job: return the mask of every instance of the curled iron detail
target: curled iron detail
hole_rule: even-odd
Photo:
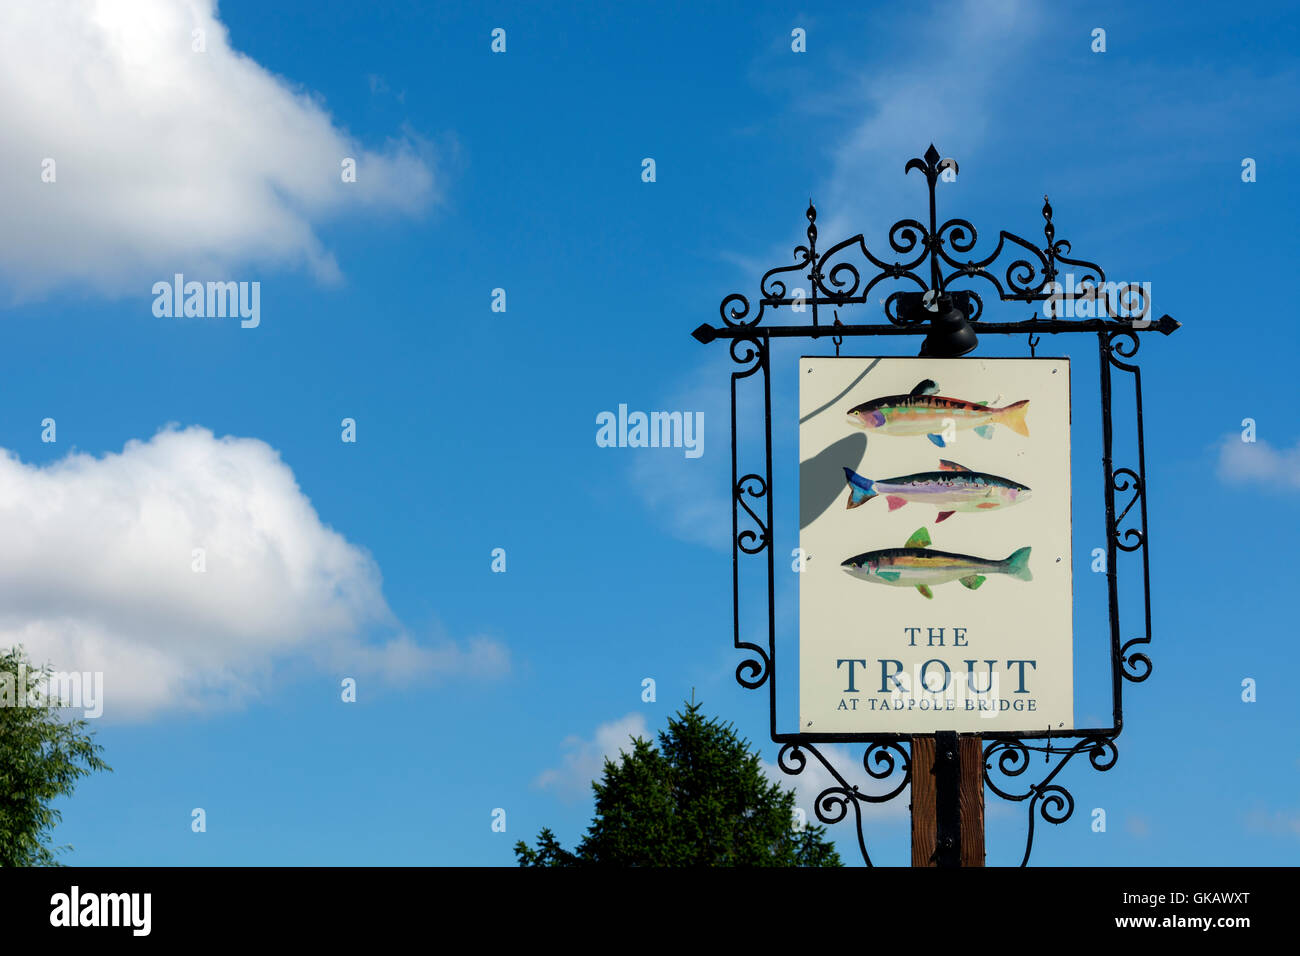
[[[719,312],[724,324],[733,328],[748,326],[756,324],[761,316],[761,312],[752,320],[748,322],[743,320],[750,310],[749,298],[740,293],[732,293],[723,299],[719,308]],[[735,303],[740,303],[740,308],[735,307]],[[729,304],[733,307],[728,309]]]
[[[1133,552],[1143,547],[1145,540],[1145,529],[1130,528],[1121,530],[1122,523],[1132,509],[1141,499],[1144,494],[1144,487],[1141,477],[1130,468],[1119,468],[1111,473],[1111,486],[1115,491],[1123,492],[1133,488],[1133,493],[1126,505],[1117,515],[1110,530],[1116,547],[1126,552]]]
[[[1124,362],[1118,359],[1123,358],[1132,358],[1137,352],[1140,346],[1139,336],[1131,328],[1117,327],[1114,331],[1108,332],[1106,342],[1106,351],[1110,364],[1115,367],[1130,372],[1137,372],[1137,365]]]
[[[1130,652],[1130,648],[1136,645],[1150,644],[1152,638],[1146,637],[1139,637],[1126,642],[1120,649],[1121,673],[1124,678],[1136,684],[1146,680],[1150,675],[1153,669],[1153,663],[1147,654],[1139,652]]]
[[[753,374],[763,368],[767,349],[766,342],[760,339],[747,337],[732,338],[729,350],[733,361],[742,366],[749,365],[732,373],[733,380],[745,378]]]
[[[753,690],[761,687],[767,681],[770,671],[770,662],[766,651],[757,645],[747,642],[735,642],[735,649],[750,651],[758,656],[742,660],[737,666],[735,672],[736,679],[739,684],[747,689]]]
[[[811,256],[808,250],[803,246],[795,248],[796,255],[802,255],[801,259],[792,264],[774,268],[765,273],[760,281],[760,290],[764,301],[780,300],[786,298],[787,288],[784,278],[777,278],[787,273],[803,275],[803,271],[811,262]]]
[[[1036,818],[1040,817],[1045,821],[1059,826],[1072,816],[1075,804],[1072,794],[1063,786],[1055,782],[1055,778],[1076,755],[1086,752],[1092,768],[1099,772],[1109,771],[1117,762],[1118,752],[1113,737],[1093,735],[1081,739],[1066,750],[1052,750],[1050,740],[1046,748],[1032,748],[1021,740],[997,740],[984,749],[984,782],[987,787],[1002,798],[1012,801],[1029,801],[1025,851],[1020,866],[1026,866],[1032,851]],[[1030,749],[1042,749],[1048,760],[1053,754],[1061,757],[1042,780],[1020,793],[1008,792],[997,785],[991,773],[991,763],[995,761],[999,772],[1008,777],[1018,777],[1030,767]]]
[[[748,514],[759,531],[747,528],[737,533],[736,544],[739,549],[747,554],[759,554],[770,545],[769,530],[745,500],[746,495],[755,499],[766,497],[768,490],[767,482],[760,476],[752,473],[738,479],[734,492],[734,503]],[[750,487],[750,483],[756,483],[757,488]]]
[[[878,741],[870,744],[864,752],[862,761],[865,772],[872,778],[878,780],[885,780],[891,777],[898,771],[900,759],[903,777],[892,790],[885,794],[879,795],[861,794],[861,798],[874,803],[881,803],[889,801],[901,793],[911,781],[911,770],[910,757],[900,744],[890,741],[882,742]]]
[[[955,218],[947,221],[938,229],[937,234],[939,245],[946,243],[954,252],[963,253],[971,252],[977,242],[978,234],[975,226],[967,220],[959,218]],[[944,255],[945,260],[955,264],[950,258]]]
[[[897,221],[890,227],[887,237],[890,247],[897,253],[903,255],[909,254],[920,245],[922,249],[928,249],[929,234],[925,226],[917,220],[908,218]],[[925,258],[924,252],[911,266],[919,265]]]
[[[902,780],[886,794],[875,795],[862,792],[857,786],[851,785],[815,746],[810,744],[788,743],[779,750],[777,764],[786,775],[799,775],[807,768],[807,758],[803,752],[809,752],[833,778],[834,783],[820,791],[814,801],[814,814],[821,824],[831,825],[844,821],[852,808],[858,845],[865,864],[870,867],[874,865],[866,848],[862,803],[884,803],[897,797],[910,782],[910,760],[906,751],[897,742],[872,742],[863,754],[863,767],[873,779],[882,780],[892,776],[898,771],[901,758]]]

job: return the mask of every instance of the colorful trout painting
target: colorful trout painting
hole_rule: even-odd
[[[909,538],[904,547],[871,551],[846,559],[841,566],[854,578],[902,587],[915,587],[927,599],[933,598],[932,586],[957,580],[970,590],[978,589],[990,574],[1006,574],[1024,581],[1033,580],[1028,565],[1031,547],[1022,547],[1003,560],[993,560],[929,549],[931,542],[927,529],[922,527]]]
[[[1030,401],[1026,399],[1001,408],[937,395],[938,385],[928,378],[919,383],[909,394],[882,397],[853,407],[848,413],[850,424],[882,434],[902,436],[925,435],[938,447],[947,447],[943,435],[945,420],[951,420],[956,429],[972,429],[983,439],[993,438],[993,424],[1000,424],[1025,437],[1030,436],[1025,418]]]
[[[936,506],[939,510],[936,522],[942,522],[957,511],[970,512],[993,510],[1010,506],[1029,497],[1031,489],[1019,483],[999,476],[973,471],[953,461],[940,460],[940,471],[925,472],[874,481],[861,476],[848,467],[843,469],[851,493],[845,507],[852,509],[879,495],[884,495],[891,512],[910,502]]]

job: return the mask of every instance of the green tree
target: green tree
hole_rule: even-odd
[[[61,721],[56,705],[43,697],[34,705],[29,694],[33,687],[48,686],[49,667],[33,669],[20,645],[0,654],[0,866],[58,865],[54,853],[71,847],[51,847],[47,844],[62,814],[50,805],[57,797],[71,795],[79,778],[96,770],[112,770],[99,756],[103,749],[86,730],[86,720]]]
[[[658,736],[659,748],[643,738],[634,739],[631,753],[623,753],[620,764],[606,759],[601,782],[592,782],[596,798],[596,813],[584,839],[573,852],[563,848],[549,829],[540,831],[536,849],[519,840],[514,849],[520,866],[841,866],[841,861],[823,826],[794,827],[794,792],[766,779],[758,757],[730,725],[702,717],[699,704],[687,704]]]

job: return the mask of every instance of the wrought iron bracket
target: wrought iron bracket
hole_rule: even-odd
[[[1153,665],[1147,651],[1152,640],[1146,486],[1140,369],[1134,360],[1142,332],[1169,335],[1181,326],[1174,318],[1146,319],[1150,304],[1143,289],[1124,306],[1120,298],[1134,289],[1110,284],[1099,264],[1070,257],[1070,243],[1056,239],[1052,205],[1043,197],[1043,246],[1002,229],[991,253],[963,259],[977,244],[976,228],[963,218],[938,222],[935,189],[949,170],[955,176],[959,168],[931,145],[923,157],[907,161],[905,175],[916,169],[926,177],[929,202],[928,225],[915,219],[900,219],[887,233],[894,260],[873,253],[859,234],[818,253],[817,211],[811,200],[805,213],[807,242],[794,248],[794,264],[769,269],[762,278],[755,313],[747,296],[733,292],[720,302],[721,326],[703,324],[691,334],[703,344],[725,339],[737,368],[731,372],[733,643],[743,656],[734,673],[739,684],[750,689],[769,688],[770,739],[782,745],[777,762],[786,774],[802,773],[809,753],[836,781],[814,800],[814,812],[821,824],[839,823],[852,812],[862,858],[871,866],[863,824],[863,804],[889,802],[908,788],[912,771],[907,734],[803,734],[778,731],[773,526],[770,342],[774,338],[835,336],[924,335],[927,328],[897,310],[901,289],[882,299],[886,323],[823,324],[820,310],[867,304],[879,283],[891,281],[942,291],[958,283],[982,282],[1003,302],[1088,302],[1105,316],[1033,318],[1017,322],[980,322],[984,302],[976,290],[966,289],[977,308],[971,317],[979,334],[1031,335],[1067,333],[1095,333],[1099,351],[1113,720],[1110,726],[1060,732],[984,733],[984,781],[987,788],[1005,800],[1027,802],[1028,820],[1022,867],[1032,852],[1036,818],[1059,825],[1073,815],[1074,797],[1056,779],[1078,754],[1086,754],[1094,771],[1109,771],[1119,757],[1115,742],[1123,727],[1123,685],[1147,680]],[[764,415],[764,460],[742,470],[736,442],[739,383],[756,376],[761,380]],[[752,559],[766,562],[766,645],[741,639],[741,567]],[[1116,467],[1111,412],[1115,371],[1131,377],[1136,410],[1136,457]],[[848,783],[816,746],[829,742],[866,743],[862,766],[872,781],[882,781],[883,793],[869,794]],[[1121,620],[1118,580],[1120,557],[1141,573],[1143,604],[1139,631]],[[1037,783],[1020,788],[1018,779],[1031,768],[1031,753],[1042,753],[1050,769]],[[808,324],[764,325],[767,311],[810,315]],[[1058,280],[1063,265],[1083,270],[1082,279],[1064,292]],[[807,286],[789,287],[796,276]]]

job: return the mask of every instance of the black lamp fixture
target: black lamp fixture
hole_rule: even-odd
[[[978,339],[967,317],[972,311],[969,293],[961,292],[936,291],[932,289],[922,293],[904,293],[902,297],[902,313],[909,323],[929,322],[930,330],[923,342],[919,355],[923,357],[959,357],[972,351],[978,346]]]

